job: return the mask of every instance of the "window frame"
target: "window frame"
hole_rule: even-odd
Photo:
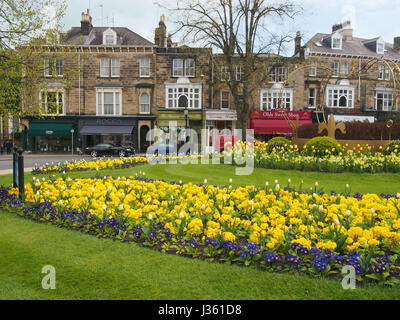
[[[309,76],[312,77],[316,77],[317,75],[317,62],[315,61],[311,61],[310,63],[309,72]],[[313,69],[313,73],[312,71]]]
[[[173,59],[173,63],[172,68],[173,66],[172,75],[174,77],[184,77],[185,72],[184,69],[184,59]],[[181,62],[181,66],[177,66],[176,63],[177,62]],[[177,71],[182,71],[178,73]]]
[[[186,96],[188,100],[188,109],[193,110],[202,110],[202,86],[197,84],[193,84],[189,85],[181,84],[178,85],[174,84],[167,84],[165,88],[165,97],[166,97],[165,101],[166,105],[165,106],[166,109],[173,109],[180,110],[183,108],[179,108],[179,100],[181,96]]]
[[[310,109],[314,109],[316,108],[317,94],[317,88],[309,88],[308,93],[308,108]],[[311,106],[310,102],[312,98],[314,102]],[[312,96],[311,94],[311,90],[313,90],[314,94]]]
[[[139,76],[142,78],[147,78],[151,77],[151,59],[149,58],[141,58],[139,61]],[[145,61],[149,62],[148,63],[148,66],[144,66],[143,63]],[[146,70],[147,72],[147,73],[142,71]]]
[[[40,91],[39,96],[39,100],[41,105],[41,109],[44,111],[42,115],[51,116],[64,116],[66,115],[65,96],[65,90],[63,89],[54,89],[48,88],[50,89],[45,89]],[[57,102],[57,113],[48,113],[48,93],[54,93],[56,94]],[[60,104],[59,97],[60,93],[61,94],[62,100],[62,113],[58,112],[60,111],[59,102]],[[43,94],[47,94],[45,96],[45,102],[43,102]]]
[[[121,76],[121,59],[119,58],[115,58],[101,57],[100,60],[100,78],[120,78]],[[102,62],[106,61],[107,62],[106,66],[102,66]],[[117,65],[116,67],[114,63],[118,61]],[[104,70],[107,70],[107,73],[103,73]],[[118,70],[118,73],[114,73],[115,70]]]
[[[195,59],[191,58],[184,60],[184,71],[185,77],[192,78],[194,78],[196,75],[196,64]],[[189,66],[188,63],[191,62],[194,64],[191,66]],[[192,70],[192,73],[188,73],[188,70]]]
[[[220,109],[223,110],[229,110],[231,106],[231,101],[230,92],[226,90],[221,90],[220,93]],[[223,107],[223,103],[226,102],[227,102],[227,107]],[[224,94],[228,94],[227,99],[224,99]]]
[[[279,100],[282,99],[285,106],[286,107],[283,108],[288,110],[293,111],[293,90],[291,89],[283,89],[285,90],[277,89],[262,89],[261,92],[260,110],[262,111],[266,111],[275,110],[279,108],[274,106],[279,104]],[[286,100],[289,99],[289,102]]]
[[[237,65],[235,68],[235,77],[236,81],[240,82],[241,81],[244,74],[242,66]]]
[[[342,37],[336,36],[332,37],[332,39],[331,48],[335,50],[341,50],[342,48],[343,42],[342,44],[343,40]]]
[[[142,92],[139,97],[139,113],[142,114],[150,114],[151,112],[151,99],[150,94],[146,92]],[[142,100],[142,98],[146,95],[148,98],[148,103],[143,103]],[[148,106],[148,111],[142,111],[142,106],[144,106],[144,105]]]
[[[354,87],[343,86],[339,86],[331,85],[333,86],[328,86],[326,92],[326,105],[328,108],[343,109],[354,109],[355,99],[355,91]],[[346,107],[342,106],[340,106],[340,101],[342,97],[345,97],[347,106]],[[351,105],[349,107],[349,101],[351,101]],[[335,105],[335,102],[337,102],[337,105]],[[335,91],[337,91],[336,95]],[[346,95],[345,93],[346,90]]]
[[[384,111],[388,112],[392,110],[393,111],[397,111],[397,102],[395,106],[394,103],[394,94],[393,92],[377,91],[376,90],[374,100],[375,98],[375,103],[374,110],[377,111]],[[378,95],[382,95],[382,110],[378,110],[378,99],[379,101]],[[390,95],[392,99],[388,99],[388,97],[384,97]],[[389,109],[389,103],[387,102],[391,102],[391,105]]]
[[[122,88],[96,88],[96,116],[122,116],[123,114],[123,97]],[[104,112],[105,101],[104,96],[105,93],[113,93],[113,112],[114,113],[110,114]],[[117,94],[119,97],[119,104],[116,103],[117,98]],[[119,107],[119,111],[117,114],[116,110],[117,104]],[[99,99],[99,94],[101,94],[101,99]],[[98,104],[101,103],[101,106]]]
[[[63,59],[61,58],[44,58],[44,77],[48,78],[59,77],[63,77],[64,75],[64,66]],[[59,62],[61,62],[61,66],[59,69]]]

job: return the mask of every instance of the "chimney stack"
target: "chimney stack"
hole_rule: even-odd
[[[301,40],[302,40],[300,31],[299,30],[296,34],[295,41],[295,55],[299,53],[301,50]]]
[[[92,16],[91,18],[89,9],[87,9],[87,13],[82,12],[81,27],[81,34],[84,35],[89,35],[93,27],[92,22]]]
[[[159,47],[167,47],[167,29],[165,23],[165,17],[163,14],[160,18],[159,26],[155,31],[155,44]]]
[[[400,37],[395,37],[394,40],[393,49],[397,51],[399,51],[400,49]]]
[[[332,28],[332,33],[334,33],[338,31],[342,35],[344,40],[346,41],[350,41],[353,40],[353,29],[351,23],[351,21],[346,21],[346,22],[339,24],[334,25]]]

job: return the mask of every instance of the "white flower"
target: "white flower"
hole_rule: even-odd
[[[334,223],[337,225],[341,224],[340,223],[338,219],[336,219],[338,218],[334,219]]]
[[[278,180],[273,181],[276,183],[274,184],[278,184]]]
[[[374,208],[371,208],[371,213],[373,214],[375,212]]]
[[[320,205],[319,207],[319,211],[322,212],[324,209],[323,205]]]
[[[348,209],[346,213],[348,217],[349,216],[351,215],[351,211],[349,210]]]
[[[65,186],[63,184],[61,187],[61,190],[65,190]]]
[[[107,206],[104,204],[103,203],[102,208],[104,211],[107,209]]]
[[[124,208],[122,204],[119,205],[119,210],[122,210],[120,211],[124,210]]]
[[[110,185],[108,188],[108,191],[111,191],[112,189],[112,187]]]
[[[93,188],[91,188],[91,192],[93,192],[94,194],[95,189]]]
[[[128,179],[126,182],[127,187],[128,186],[130,185],[130,181]]]
[[[269,186],[269,182],[267,180],[265,184],[267,188]]]
[[[229,183],[232,183],[233,181],[233,179],[231,177],[229,180]]]
[[[229,185],[229,189],[232,189],[232,187],[233,186]]]
[[[278,183],[276,186],[276,190],[279,190],[280,189],[280,185]]]
[[[205,204],[202,204],[202,209],[205,210],[206,206]]]
[[[59,204],[62,205],[63,203],[62,199],[61,201],[60,199]]]
[[[319,184],[317,183],[319,182],[315,182],[315,185],[317,188]]]
[[[253,205],[253,201],[251,199],[249,202],[249,205],[253,206],[251,205]]]
[[[149,220],[152,220],[153,218],[152,214],[149,214],[148,217]]]
[[[207,179],[204,179],[204,184],[207,184]]]
[[[396,198],[399,199],[400,199],[400,193],[397,193]]]
[[[149,201],[149,204],[152,200],[152,198],[150,196],[147,200],[148,203]]]
[[[182,220],[185,216],[183,212],[180,213],[180,217]]]
[[[348,189],[350,187],[349,184],[346,184],[346,188]]]
[[[291,183],[291,179],[289,177],[288,181],[289,185]]]

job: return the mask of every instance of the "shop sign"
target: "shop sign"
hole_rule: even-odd
[[[312,111],[303,111],[275,110],[272,110],[268,111],[253,111],[251,114],[251,119],[280,119],[280,120],[284,119],[297,120],[297,119],[302,120],[312,120]]]

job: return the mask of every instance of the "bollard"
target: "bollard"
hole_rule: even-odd
[[[20,199],[23,199],[24,197],[25,188],[24,185],[24,158],[22,154],[23,154],[24,150],[20,148],[17,150],[18,154],[18,181],[19,195]]]
[[[18,148],[15,146],[13,148],[13,187],[16,188],[18,187],[18,156],[17,152]]]

